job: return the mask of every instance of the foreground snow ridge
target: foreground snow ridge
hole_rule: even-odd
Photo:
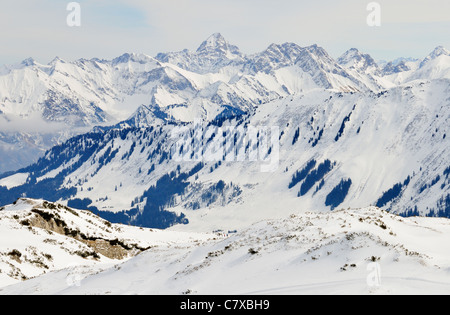
[[[396,216],[375,207],[343,210],[325,213],[298,212],[284,219],[264,220],[225,238],[208,234],[189,234],[170,231],[147,230],[134,234],[136,244],[146,244],[149,248],[130,258],[103,265],[101,269],[89,260],[75,268],[64,268],[48,272],[44,275],[9,286],[0,289],[0,294],[419,294],[449,293],[450,287],[450,245],[447,240],[450,232],[450,220],[437,218],[404,218]],[[9,231],[4,219],[15,213],[2,211],[2,237],[16,228],[11,226]],[[79,280],[77,285],[67,285],[67,279],[74,276],[74,271],[78,272]],[[16,262],[14,257],[2,254],[1,258],[6,264]],[[9,238],[9,248],[15,247],[18,238]],[[151,246],[147,235],[152,235],[152,242],[159,246]],[[111,234],[119,233],[116,228],[111,228]],[[38,235],[42,233],[38,228],[32,228]],[[33,241],[39,242],[38,236],[32,236]],[[2,244],[2,253],[6,245]]]
[[[65,280],[67,286],[78,285],[85,269],[88,274],[94,271],[102,270],[123,262],[142,252],[162,245],[165,249],[171,246],[182,246],[191,242],[200,242],[209,238],[214,235],[153,230],[116,224],[112,224],[88,211],[75,210],[57,203],[53,203],[46,201],[21,198],[15,204],[0,208],[0,287],[28,280],[44,274],[63,269],[68,273]]]

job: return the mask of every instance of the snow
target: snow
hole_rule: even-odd
[[[208,162],[195,178],[188,178],[190,184],[183,195],[175,195],[174,203],[164,209],[185,214],[190,224],[173,228],[191,232],[239,229],[248,226],[256,219],[279,218],[287,215],[294,207],[323,212],[330,211],[330,207],[325,206],[326,197],[341,180],[351,178],[352,184],[348,194],[339,208],[360,208],[376,204],[381,195],[398,183],[403,183],[409,176],[411,181],[400,197],[384,207],[395,213],[402,213],[417,206],[422,215],[428,214],[442,196],[449,193],[450,187],[442,173],[450,165],[448,139],[449,114],[446,99],[450,89],[446,79],[427,82],[414,82],[386,90],[385,94],[361,93],[350,94],[318,89],[260,104],[244,123],[257,128],[278,126],[280,134],[280,157],[278,169],[273,173],[261,174],[261,161],[236,161],[225,163],[210,171],[217,161]],[[116,212],[133,208],[131,204],[163,176],[175,170],[180,164],[181,172],[188,172],[200,161],[182,162],[171,159],[160,162],[163,152],[170,152],[172,130],[177,126],[161,124],[151,132],[145,129],[131,130],[123,140],[115,130],[106,133],[96,151],[88,150],[89,145],[81,139],[57,149],[56,156],[46,155],[45,160],[53,166],[49,170],[44,161],[36,179],[51,178],[64,171],[64,188],[76,188],[76,194],[69,199],[90,199],[93,206],[105,211]],[[316,184],[305,196],[297,197],[302,182],[289,190],[288,186],[294,173],[303,168],[311,158],[320,163],[327,159],[336,163],[332,171],[324,177],[325,183],[321,190],[315,193]],[[228,185],[232,183],[241,190],[241,194],[224,203],[217,202],[207,205],[203,201],[200,209],[192,210],[189,204],[200,199],[210,186],[222,180]],[[107,150],[118,152],[105,166],[100,161]],[[259,73],[258,80],[269,86],[273,83],[270,75]],[[432,182],[438,174],[442,177],[439,183],[419,193],[421,187]],[[339,141],[335,140],[343,121],[351,113]],[[295,80],[295,67],[275,71],[293,71],[283,77]],[[76,150],[82,150],[69,159],[60,158],[69,151]],[[298,127],[300,131],[299,141],[293,146],[292,140]],[[310,139],[317,139],[320,128],[324,132],[314,148]],[[80,155],[88,154],[84,163],[76,165]],[[159,146],[164,150],[148,159]],[[54,159],[61,162],[56,165],[51,164]],[[195,115],[186,109],[186,115]],[[145,202],[138,205],[142,211]],[[130,155],[132,144],[136,147]],[[58,200],[64,204],[68,200]],[[194,127],[187,125],[190,130]]]
[[[400,59],[382,68],[369,56],[352,49],[335,61],[318,45],[303,48],[294,44],[272,45],[262,53],[246,56],[215,33],[194,52],[185,51],[159,55],[155,58],[141,54],[125,54],[111,61],[94,59],[69,62],[57,58],[47,66],[28,59],[21,64],[0,69],[0,110],[5,122],[14,117],[35,117],[45,113],[42,121],[62,124],[62,129],[46,137],[39,133],[0,134],[1,146],[22,151],[48,147],[96,125],[112,125],[127,118],[138,126],[123,139],[119,134],[120,124],[105,132],[97,149],[88,152],[84,137],[78,139],[78,155],[66,153],[73,148],[70,141],[45,156],[34,173],[18,173],[0,179],[0,185],[11,189],[25,184],[29,178],[38,182],[65,173],[62,188],[75,188],[77,193],[69,198],[90,199],[99,210],[115,212],[126,210],[163,176],[180,167],[180,172],[189,172],[199,161],[181,162],[161,157],[170,151],[172,131],[180,125],[187,126],[186,137],[193,131],[193,121],[214,119],[227,106],[247,112],[242,118],[242,126],[279,128],[280,160],[274,173],[261,173],[262,161],[229,161],[217,166],[210,161],[191,179],[183,195],[173,195],[173,201],[163,210],[186,214],[189,224],[174,226],[165,231],[115,225],[107,232],[103,227],[108,224],[86,211],[77,215],[61,206],[58,211],[68,225],[90,236],[117,239],[151,248],[137,256],[118,261],[105,257],[88,260],[74,253],[90,249],[86,244],[72,238],[37,228],[28,228],[20,223],[36,210],[45,208],[43,200],[23,199],[0,210],[0,294],[115,294],[180,294],[187,291],[200,294],[249,294],[354,293],[358,294],[445,293],[450,289],[449,267],[448,219],[402,218],[395,216],[415,207],[421,215],[429,215],[439,199],[450,192],[448,177],[443,178],[444,170],[450,166],[449,133],[450,53],[440,46],[423,60]],[[329,159],[334,168],[324,176],[324,183],[320,190],[317,182],[303,197],[297,196],[302,183],[288,187],[293,175],[312,159],[320,163]],[[352,179],[352,184],[346,197],[333,213],[323,201],[342,179]],[[219,180],[240,190],[236,197],[224,191],[225,201],[203,202],[203,194]],[[409,178],[398,197],[384,207],[390,214],[373,206],[386,191]],[[368,285],[371,267],[381,268],[381,286]],[[82,286],[67,286],[67,278],[82,277]],[[210,232],[238,230],[225,239]],[[100,163],[107,151],[118,153],[107,163]],[[204,149],[220,140],[221,129]],[[155,117],[155,110],[161,110],[168,118]],[[23,254],[23,261],[14,256],[14,249]],[[292,138],[298,129],[300,134],[295,145]],[[199,201],[200,209],[193,210],[192,202]],[[142,212],[146,200],[135,205]],[[4,287],[32,277],[38,277],[9,287]],[[235,121],[227,121],[223,127],[234,126]]]
[[[72,237],[41,226],[36,226],[34,222],[36,216],[35,211],[40,211],[56,218],[62,223],[53,223],[59,226],[63,224],[67,230],[76,231],[90,239],[118,240],[130,247],[137,246],[144,249],[149,248],[186,246],[192,243],[201,243],[218,236],[207,233],[203,234],[163,231],[111,224],[87,211],[82,211],[70,209],[57,204],[53,205],[42,200],[20,199],[13,205],[6,206],[0,214],[0,287],[12,284],[57,270],[64,270],[69,273],[90,268],[89,272],[105,269],[130,259],[133,255],[132,250],[125,258],[109,258],[98,252],[97,258],[83,257],[79,253],[91,253],[95,247],[91,248],[89,244],[76,237]],[[15,259],[13,252],[20,253]],[[25,221],[32,222],[25,225]],[[68,276],[63,280],[67,281]]]
[[[55,169],[52,170],[48,172],[44,175],[40,177],[37,178],[36,181],[39,182],[43,180],[56,177],[58,174],[66,168],[70,167],[71,166],[79,160],[79,156],[78,156],[71,160],[69,164],[65,164],[61,165]]]
[[[10,176],[2,179],[0,179],[0,186],[3,186],[8,188],[9,189],[25,184],[29,176],[29,173],[17,173],[15,174]]]
[[[234,229],[237,225],[248,225],[256,217],[262,219],[276,213],[287,215],[288,205],[298,205],[311,210],[329,211],[324,202],[327,194],[344,178],[351,178],[353,183],[347,197],[341,207],[365,207],[376,203],[383,193],[411,175],[411,183],[393,206],[393,211],[399,213],[417,204],[424,215],[427,207],[434,207],[438,199],[449,190],[447,185],[441,189],[438,184],[418,196],[417,191],[426,182],[430,182],[449,165],[447,139],[442,136],[447,133],[449,117],[443,96],[447,94],[448,86],[445,81],[424,84],[419,83],[391,89],[382,97],[372,95],[344,94],[321,90],[317,90],[261,105],[247,122],[252,126],[278,126],[284,134],[280,141],[280,164],[275,173],[263,174],[259,171],[262,163],[254,163],[249,161],[225,163],[211,173],[209,164],[199,173],[196,182],[206,187],[221,180],[238,185],[242,190],[242,196],[227,207],[217,205],[207,209],[189,210],[183,200],[167,210],[186,213],[190,224],[183,228],[201,231],[219,228]],[[161,132],[152,132],[150,137],[144,130],[130,132],[127,139],[123,140],[116,135],[112,138],[106,137],[103,148],[89,155],[89,159],[78,168],[70,171],[65,178],[64,187],[77,187],[76,198],[89,198],[98,209],[116,212],[129,209],[132,201],[140,196],[160,178],[180,165],[183,171],[189,171],[197,162],[181,163],[172,160],[159,164],[160,154],[149,161],[148,157],[161,143],[168,152],[173,126],[161,126]],[[288,185],[294,173],[302,168],[313,157],[319,163],[326,159],[338,163],[325,179],[325,186],[314,195],[314,189],[302,198],[297,197],[300,185],[289,190]],[[109,148],[119,153],[106,165],[100,165],[98,161]],[[335,138],[344,119],[351,112],[351,118],[346,124],[341,138],[337,142]],[[312,147],[309,138],[317,138],[318,128],[324,128],[324,133],[316,147]],[[292,146],[292,139],[297,128],[301,129],[301,138]],[[67,170],[76,160],[63,162],[62,169]],[[62,170],[59,166],[56,171],[50,172],[47,178]],[[133,143],[137,146],[131,155],[128,154]],[[156,170],[148,174],[153,164]],[[185,196],[190,194],[191,186]]]

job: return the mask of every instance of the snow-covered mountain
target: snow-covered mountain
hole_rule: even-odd
[[[340,57],[337,60],[338,64],[346,68],[355,70],[359,72],[375,74],[379,75],[379,68],[376,62],[370,55],[361,53],[358,49],[352,48],[346,52]]]
[[[292,211],[291,215],[275,220],[263,220],[223,238],[204,235],[192,235],[190,242],[163,242],[124,262],[118,260],[115,265],[104,265],[100,268],[87,264],[55,271],[27,281],[0,289],[0,294],[175,294],[239,295],[294,294],[447,294],[450,287],[449,266],[450,251],[448,236],[450,227],[448,219],[414,218],[402,218],[373,207],[359,209],[350,209],[326,213],[306,212],[299,208]],[[177,232],[169,231],[159,231],[153,233],[153,239],[173,239]],[[76,275],[79,285],[67,285]],[[152,234],[142,230],[138,236],[145,237]],[[26,261],[30,253],[23,251],[22,260]],[[49,251],[49,244],[38,251]],[[48,239],[58,239],[56,235],[47,236]]]
[[[445,48],[442,46],[438,46],[420,63],[420,67],[422,67],[429,62],[438,58],[442,56],[450,56],[450,51]]]
[[[397,63],[393,63],[391,62],[386,65],[384,70],[385,72],[386,78],[395,84],[402,84],[418,80],[433,80],[446,78],[450,78],[450,52],[442,46],[439,46],[432,51],[429,55],[422,60],[411,61],[407,60],[402,60]]]
[[[165,122],[145,128],[128,123],[78,136],[50,150],[37,163],[13,173],[0,176],[0,204],[9,204],[22,195],[62,202],[72,207],[91,210],[110,221],[157,228],[166,228],[179,224],[186,229],[195,230],[234,229],[251,224],[254,220],[283,215],[296,208],[324,211],[350,207],[357,208],[375,205],[396,214],[411,215],[450,216],[449,106],[448,99],[450,83],[449,79],[427,81],[416,81],[376,93],[371,92],[347,93],[323,89],[308,92],[262,104],[249,114],[238,113],[215,120],[191,123]]]
[[[218,236],[211,234],[199,234],[152,230],[113,224],[98,217],[87,211],[82,211],[69,208],[62,205],[40,200],[20,199],[13,204],[0,208],[0,287],[20,282],[57,270],[62,270],[69,273],[65,279],[65,286],[77,285],[85,273],[97,272],[119,264],[149,249],[153,250],[161,246],[166,249],[176,246],[181,248],[193,244],[198,244]]]
[[[4,67],[0,79],[1,113],[6,117],[28,117],[34,113],[40,113],[45,122],[62,122],[70,126],[90,126],[121,121],[126,119],[141,105],[160,107],[166,114],[178,120],[191,121],[195,118],[214,118],[221,110],[221,106],[231,106],[244,110],[250,110],[252,105],[313,88],[329,88],[341,90],[356,90],[366,88],[365,83],[354,78],[342,68],[321,48],[314,45],[303,49],[294,44],[272,45],[264,52],[250,56],[240,53],[238,48],[230,44],[219,34],[214,34],[199,46],[197,51],[192,53],[188,51],[156,55],[156,59],[142,54],[125,54],[112,60],[86,59],[69,62],[56,58],[47,65],[40,64],[30,58],[16,66]]]
[[[154,57],[130,52],[112,60],[86,59],[69,62],[56,58],[46,66],[30,58],[19,64],[0,67],[0,270],[0,294],[22,293],[197,293],[238,294],[310,293],[320,289],[320,293],[417,293],[426,282],[434,293],[448,292],[448,219],[409,218],[413,216],[450,217],[450,52],[439,46],[422,60],[404,58],[378,63],[369,55],[352,48],[335,60],[319,45],[303,47],[293,43],[273,44],[260,53],[247,55],[215,33],[193,51],[161,53]],[[383,287],[377,287],[378,278],[368,278],[368,266],[383,274]]]
[[[156,59],[162,62],[172,64],[191,72],[203,74],[220,72],[221,69],[230,65],[239,65],[243,63],[245,56],[239,50],[239,48],[227,42],[219,32],[212,35],[201,44],[195,52],[184,50],[180,52],[161,53],[156,56]]]
[[[145,106],[151,109],[151,120],[155,115],[169,120],[192,121],[197,118],[212,119],[230,107],[250,113],[256,105],[303,91],[319,88],[326,88],[348,91],[373,89],[379,86],[355,77],[337,64],[322,48],[315,46],[302,48],[294,44],[272,45],[264,52],[249,56],[242,54],[236,46],[230,44],[219,34],[214,34],[202,43],[195,52],[184,51],[158,54],[155,58],[142,54],[127,53],[113,60],[85,59],[68,62],[57,57],[48,64],[41,64],[30,58],[17,65],[3,66],[0,72],[0,132],[10,138],[31,138],[35,140],[29,150],[20,140],[6,142],[1,140],[1,153],[9,152],[5,146],[23,156],[24,162],[0,162],[0,172],[13,170],[35,161],[36,152],[45,150],[74,135],[82,133],[88,128],[99,125],[111,125],[132,117],[136,110],[140,116],[139,106]],[[38,140],[44,135],[50,134],[52,139],[49,144]]]
[[[318,88],[344,92],[377,92],[418,79],[426,80],[448,78],[448,51],[441,46],[424,59],[416,62],[407,59],[394,61],[380,66],[368,55],[352,48],[335,61],[323,48],[316,45],[301,47],[293,43],[272,44],[263,52],[247,55],[231,44],[220,34],[213,34],[201,44],[197,50],[163,53],[153,57],[144,54],[126,53],[112,60],[99,59],[66,61],[57,57],[48,64],[41,64],[30,57],[19,64],[1,66],[0,74],[0,155],[5,157],[0,160],[0,172],[15,170],[33,162],[52,146],[94,127],[113,125],[126,120],[133,121],[138,116],[139,124],[146,124],[156,120],[189,122],[199,119],[211,120],[219,116],[227,115],[231,109],[251,114],[258,105],[281,98],[308,92]],[[33,139],[25,145],[23,138]],[[22,158],[11,159],[15,154]]]

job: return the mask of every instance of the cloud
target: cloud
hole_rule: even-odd
[[[7,133],[13,133],[18,132],[31,133],[50,134],[66,130],[68,126],[63,123],[57,122],[49,122],[43,119],[39,113],[34,113],[25,118],[17,116],[0,114],[0,132]]]

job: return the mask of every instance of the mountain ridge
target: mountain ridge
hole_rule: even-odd
[[[191,240],[183,242],[176,231],[154,231],[153,239],[159,245],[125,261],[117,261],[115,265],[74,265],[13,285],[0,288],[1,294],[173,294],[177,295],[216,294],[239,294],[243,295],[266,294],[375,294],[419,294],[426,293],[445,294],[449,287],[449,246],[446,237],[449,231],[448,219],[402,218],[373,207],[358,209],[349,209],[325,213],[294,211],[289,215],[278,219],[268,219],[257,222],[225,237],[217,234],[203,235],[186,234]],[[142,230],[139,236],[143,237],[146,233]],[[176,243],[168,242],[172,238]]]
[[[199,213],[212,209],[220,217],[220,208],[240,209],[254,203],[248,213],[257,216],[255,195],[270,195],[275,191],[284,196],[288,208],[299,204],[321,211],[342,206],[362,207],[376,205],[398,214],[448,216],[448,134],[449,116],[447,99],[450,76],[450,57],[444,47],[435,48],[420,68],[414,60],[379,67],[369,55],[352,48],[336,61],[320,45],[301,47],[292,43],[272,44],[263,52],[247,56],[240,53],[219,34],[215,34],[200,45],[196,52],[183,51],[165,56],[176,60],[171,63],[142,54],[126,53],[112,60],[84,59],[71,63],[56,59],[46,67],[31,60],[23,69],[12,70],[13,76],[0,75],[0,87],[17,85],[21,88],[11,92],[23,113],[29,113],[24,96],[34,103],[31,109],[42,110],[47,120],[71,127],[50,136],[49,141],[57,144],[35,162],[0,176],[0,204],[11,203],[22,195],[82,205],[119,222],[165,228],[177,224],[194,226],[203,220]],[[205,128],[202,150],[206,151],[223,140],[219,132],[241,128],[250,135],[252,128],[278,128],[280,153],[275,187],[262,172],[265,159],[278,152],[275,146],[261,146],[257,161],[229,161],[224,153],[211,161],[198,158],[198,151],[177,161],[173,132],[183,127],[185,140],[193,140],[177,148],[178,152],[191,149],[197,143],[194,137],[199,123]],[[0,140],[8,144],[4,150],[29,150],[31,157],[42,142],[42,136],[7,137],[0,134]],[[7,121],[11,115],[5,108],[15,102],[1,94],[2,117]],[[178,62],[192,59],[199,72],[193,72]],[[260,141],[242,148],[248,158],[254,146],[259,150]],[[211,55],[200,63],[192,56],[205,53]],[[77,136],[73,126],[87,128]],[[155,188],[166,191],[167,195],[156,196]],[[126,104],[130,113],[125,115],[121,106]],[[35,141],[35,146],[16,144]],[[102,185],[111,182],[109,175],[116,179],[114,184]],[[237,145],[239,137],[236,133],[233,143]],[[299,181],[289,188],[295,177]],[[42,81],[29,78],[48,78]],[[267,133],[261,129],[258,135]]]

